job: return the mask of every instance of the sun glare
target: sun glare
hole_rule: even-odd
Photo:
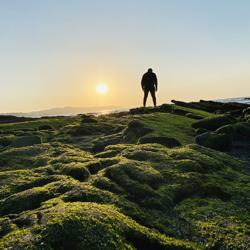
[[[98,94],[103,95],[107,93],[108,92],[108,88],[106,84],[104,83],[100,83],[96,86],[96,90]]]

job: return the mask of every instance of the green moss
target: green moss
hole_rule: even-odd
[[[187,112],[186,117],[197,120],[203,119],[205,117],[196,114],[190,113],[188,113]]]
[[[141,137],[138,142],[141,144],[152,143],[157,143],[165,146],[171,148],[181,146],[180,142],[174,138],[169,137],[165,136],[157,136],[151,135],[147,135],[142,137]]]
[[[32,241],[33,241],[32,235],[30,231],[27,229],[18,229],[8,234],[1,239],[0,240],[0,249],[21,249],[28,250],[35,249],[35,248]]]
[[[175,114],[161,113],[155,113],[153,114],[141,116],[137,118],[147,127],[153,130],[154,131],[154,135],[161,136],[165,136],[177,139],[181,144],[184,144],[193,143],[193,138],[194,132],[191,126],[193,119],[188,118],[184,116],[174,115]]]
[[[195,137],[195,140],[197,144],[210,148],[220,151],[227,152],[227,151],[231,151],[232,147],[232,137],[230,134],[218,133],[210,132],[206,132]]]
[[[194,122],[192,125],[192,127],[197,129],[198,128],[203,128],[208,130],[213,131],[223,126],[234,123],[236,122],[235,118],[231,116],[225,115],[221,115],[219,116],[214,117],[210,117]]]
[[[196,161],[188,159],[185,159],[181,160],[175,161],[176,167],[182,171],[187,172],[199,172],[203,173],[204,171],[204,170],[200,164]]]
[[[18,137],[12,141],[11,146],[14,147],[21,147],[30,146],[36,144],[41,144],[42,142],[41,138],[38,136],[20,136],[22,137]]]
[[[95,153],[102,151],[108,146],[111,145],[119,144],[122,140],[122,134],[120,133],[116,133],[118,134],[114,134],[106,136],[102,136],[97,139],[93,141],[94,146],[92,147],[92,151]]]
[[[8,135],[4,136],[0,136],[0,147],[6,147],[10,145],[15,138],[15,136],[13,135]]]
[[[49,118],[46,118],[30,121],[16,123],[12,123],[0,124],[0,129],[5,132],[21,130],[27,130],[27,129],[31,130],[38,129],[40,125],[41,126],[45,125],[49,125],[54,128],[57,129],[64,126],[74,123],[79,122],[79,117],[53,117]]]
[[[48,176],[43,172],[41,173],[37,173],[31,170],[19,170],[15,171],[8,171],[0,172],[0,199],[2,199],[8,196],[17,192],[19,192],[35,187],[40,187],[45,185],[51,182],[58,181],[62,179],[61,176],[56,175],[52,175]],[[45,169],[42,170],[45,171]]]
[[[0,218],[0,237],[2,237],[7,234],[11,232],[12,231],[17,229],[17,226],[14,224],[12,222],[8,217],[4,217]]]
[[[167,157],[163,153],[157,152],[153,152],[149,150],[146,150],[140,147],[134,147],[126,149],[120,154],[123,156],[129,159],[140,161],[145,161],[162,163],[166,161]]]
[[[221,127],[216,130],[217,133],[224,134],[233,135],[234,131],[233,125],[229,124],[231,125],[226,125]]]
[[[119,162],[121,160],[118,158],[106,158],[98,160],[88,162],[85,166],[89,171],[91,174],[95,174],[99,172],[101,170],[107,167],[115,164]]]
[[[210,155],[205,153],[209,152],[204,149],[204,150],[200,147],[196,147],[195,149],[201,149],[198,151],[199,150],[194,150],[194,148],[193,146],[188,146],[183,148],[175,149],[169,151],[169,155],[175,159],[179,160],[188,159],[192,160],[199,163],[202,168],[207,171],[214,171],[214,170],[223,168],[223,164],[221,163],[219,159],[215,159],[212,154]]]
[[[37,188],[28,189],[19,193],[17,193],[6,198],[1,202],[1,206],[0,213],[2,214],[17,213],[21,212],[25,210],[33,209],[39,207],[41,203],[42,202],[50,198],[52,196],[51,195],[47,189],[40,187],[35,187]]]
[[[8,149],[4,151],[0,152],[0,168],[6,170],[10,170],[26,168],[26,169],[31,168],[35,168],[48,165],[49,164],[63,163],[80,162],[85,162],[94,157],[91,154],[76,148],[72,146],[58,143],[43,143],[45,144],[36,145],[25,147]]]
[[[199,128],[195,130],[195,134],[198,135],[208,132],[208,130],[203,128]]]
[[[93,186],[94,186],[100,189],[109,191],[116,194],[120,194],[124,193],[124,190],[118,185],[114,182],[112,182],[109,178],[102,176],[96,176],[92,181]]]
[[[61,249],[62,247],[69,249],[132,249],[136,248],[151,249],[194,249],[193,245],[181,241],[172,239],[151,231],[141,226],[117,211],[112,206],[100,205],[93,203],[68,203],[68,204],[56,206],[50,210],[46,211],[45,215],[47,222],[46,226],[42,230],[42,236],[37,244],[43,243],[44,248]],[[68,241],[69,237],[75,239],[74,241]]]
[[[124,141],[129,143],[133,143],[137,142],[139,138],[143,136],[152,132],[153,132],[153,129],[146,126],[145,125],[145,124],[138,120],[132,120],[128,125],[126,129],[123,132],[123,137]]]
[[[103,190],[101,190],[89,184],[77,184],[79,185],[75,185],[72,189],[61,196],[61,199],[67,202],[73,202],[77,201],[86,202],[94,202],[112,204],[116,202],[118,198],[111,193],[107,191]]]
[[[54,130],[52,126],[47,124],[42,124],[44,125],[40,125],[38,128],[38,130]]]
[[[204,249],[249,249],[249,237],[247,236],[249,220],[248,213],[246,210],[238,208],[237,206],[215,199],[188,199],[183,202],[178,206],[176,207],[176,211],[180,214],[182,218],[188,220],[192,226],[194,231],[202,238],[202,245]]]
[[[194,142],[195,131],[191,126],[194,120],[184,116],[188,113],[210,118],[215,116],[206,112],[169,105],[163,105],[155,109],[140,109],[135,111],[147,113],[132,115],[128,112],[121,115],[94,117],[95,122],[83,122],[88,116],[81,116],[65,118],[38,119],[21,124],[2,125],[1,137],[8,136],[39,136],[47,139],[48,143],[17,148],[1,147],[0,158],[0,204],[2,217],[0,219],[0,249],[199,249],[247,249],[249,242],[249,201],[250,183],[248,167],[249,163],[238,160],[227,154],[194,144],[186,145]],[[184,147],[170,149],[157,143],[137,144],[146,130],[147,136],[176,138]],[[246,141],[247,122],[229,123],[237,139]],[[80,135],[72,136],[71,131],[79,127],[91,129],[91,136]],[[102,147],[103,152],[96,154],[91,153],[94,146],[99,143]],[[40,126],[48,124],[54,130],[38,130]],[[225,127],[215,133],[227,134]]]
[[[234,138],[239,139],[250,139],[250,124],[246,122],[240,122],[238,123],[237,123],[233,126],[234,130],[234,135],[233,133]]]
[[[88,170],[83,164],[79,163],[71,163],[64,165],[64,167],[62,168],[62,172],[65,174],[70,176],[80,181],[85,181],[89,178],[90,174]]]
[[[176,105],[171,105],[174,113],[175,110],[180,110],[185,112],[185,114],[188,114],[189,113],[197,115],[197,116],[205,118],[206,117],[210,117],[215,116],[211,113],[207,112],[203,110],[189,108]]]

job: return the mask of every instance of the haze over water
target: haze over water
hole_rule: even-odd
[[[97,1],[74,0],[70,1],[48,0],[38,1],[26,0],[1,1],[0,15],[0,112],[23,112],[57,107],[72,106],[84,107],[91,106],[106,106],[113,105],[121,107],[141,106],[142,93],[140,87],[141,75],[151,66],[158,76],[159,81],[158,104],[165,103],[173,99],[177,99],[185,101],[203,99],[216,99],[236,97],[250,95],[250,75],[249,71],[250,61],[250,18],[249,14],[250,2],[245,0],[233,1],[234,0],[206,1],[191,0],[161,1],[130,0],[124,1],[117,0]],[[101,96],[96,90],[96,86],[101,83],[105,83],[108,87],[108,92]]]

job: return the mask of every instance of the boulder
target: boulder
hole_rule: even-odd
[[[117,133],[117,134],[110,135],[102,137],[94,141],[94,147],[93,145],[92,150],[95,154],[96,153],[100,152],[104,150],[106,146],[117,144],[119,144],[120,143],[122,139],[122,135],[121,133]]]
[[[40,125],[38,128],[38,130],[53,130],[53,129],[50,125],[44,124],[45,125]]]
[[[213,149],[218,150],[224,152],[231,151],[232,147],[232,138],[230,135],[226,134],[221,134],[213,132],[207,132],[205,133],[204,133],[195,137],[195,140],[197,144]]]
[[[75,179],[80,181],[84,181],[88,179],[90,175],[90,174],[87,168],[81,164],[79,163],[71,163],[65,166],[64,166],[62,170],[63,174],[73,177]]]
[[[97,123],[98,122],[96,118],[93,116],[87,116],[89,117],[84,117],[81,121],[81,123]]]
[[[234,133],[234,129],[233,125],[229,124],[231,125],[226,125],[221,127],[216,130],[216,133],[221,134],[233,135]]]
[[[169,137],[165,136],[157,136],[151,135],[153,136],[148,135],[150,136],[145,136],[140,138],[138,141],[140,144],[153,143],[157,143],[165,146],[169,148],[171,148],[181,146],[181,143],[177,140],[174,138]]]
[[[208,132],[208,130],[203,128],[199,128],[195,130],[195,134],[198,135],[202,134],[206,132]]]
[[[123,132],[123,140],[124,138],[125,142],[129,142],[131,143],[135,142],[141,137],[154,131],[153,130],[153,129],[145,127],[145,125],[141,122],[137,120],[132,120],[127,126]]]
[[[129,113],[133,115],[138,114],[147,114],[157,112],[161,111],[160,110],[160,108],[158,107],[154,108],[150,107],[139,107],[141,108],[137,108],[131,109],[130,108]]]
[[[159,106],[160,112],[171,113],[172,111],[172,105],[168,104],[163,104]]]
[[[250,123],[246,122],[239,122],[234,125],[234,135],[235,139],[250,139]]]
[[[192,113],[188,113],[187,112],[186,117],[193,119],[200,120],[204,118],[205,117]]]
[[[9,146],[12,142],[14,140],[15,136],[11,135],[7,135],[9,136],[1,136],[0,139],[0,145],[1,147],[5,147]]]
[[[186,116],[188,113],[188,111],[181,109],[177,108],[179,107],[174,107],[172,111],[173,114],[182,116]]]
[[[12,141],[11,146],[14,147],[21,147],[30,146],[36,144],[41,144],[42,142],[40,137],[38,136],[20,136],[22,137],[18,137]]]
[[[232,124],[236,122],[235,118],[229,115],[222,115],[220,116],[210,117],[202,119],[193,123],[192,126],[192,127],[196,129],[199,128],[203,128],[212,131],[214,131],[219,128],[225,125]]]

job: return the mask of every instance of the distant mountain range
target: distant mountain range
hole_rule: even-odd
[[[27,112],[11,113],[4,113],[0,114],[1,115],[11,115],[19,117],[33,117],[54,116],[67,116],[80,114],[85,113],[107,113],[123,110],[121,107],[113,106],[105,106],[101,107],[65,107],[53,108],[44,110]]]

